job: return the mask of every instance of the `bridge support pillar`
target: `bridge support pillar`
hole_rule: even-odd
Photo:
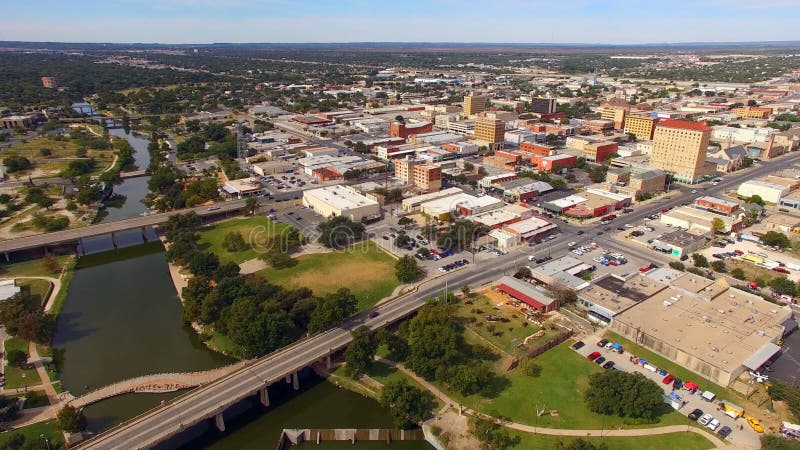
[[[295,390],[299,390],[299,382],[298,373],[296,372],[295,371],[292,375],[292,379],[293,389]]]
[[[146,229],[145,227],[141,227],[141,232],[144,244],[145,243],[149,242],[147,240]]]
[[[290,374],[288,375],[286,375],[285,380],[287,384],[290,384],[292,381],[292,375]]]
[[[9,252],[4,252],[5,256],[6,262],[10,262],[10,259]]]
[[[260,402],[261,402],[263,406],[268,407],[270,406],[270,402],[268,392],[268,388],[269,387],[265,386],[259,391]]]
[[[328,355],[326,357],[326,366],[328,370],[331,370],[332,366],[332,362],[331,357],[332,356]]]
[[[118,249],[117,244],[115,240],[115,235],[112,231],[111,236],[111,238],[113,246],[114,249]]]
[[[221,411],[220,413],[216,414],[214,420],[215,420],[215,424],[219,431],[224,432],[225,430],[225,426],[223,414]]]

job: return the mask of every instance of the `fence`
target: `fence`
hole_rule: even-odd
[[[531,358],[535,357],[560,344],[572,336],[575,333],[571,330],[565,330],[560,333],[551,339],[540,346],[532,349],[527,352],[527,356]]]

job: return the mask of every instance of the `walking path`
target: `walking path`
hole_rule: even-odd
[[[459,408],[460,413],[478,417],[508,428],[529,433],[559,436],[588,437],[628,437],[645,436],[686,432],[692,432],[704,437],[717,447],[726,447],[725,443],[715,436],[708,433],[701,429],[687,425],[678,425],[650,428],[633,429],[601,430],[560,429],[536,427],[524,424],[499,419],[464,407],[452,399],[431,383],[406,368],[402,364],[380,357],[376,357],[377,361],[398,369],[428,390],[447,405]]]

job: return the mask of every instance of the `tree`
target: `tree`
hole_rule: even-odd
[[[573,303],[577,301],[577,295],[574,290],[563,284],[559,283],[553,283],[547,287],[551,294],[559,303],[562,306]]]
[[[711,268],[716,272],[720,273],[724,273],[727,272],[727,267],[724,261],[720,260],[715,260],[710,263]]]
[[[374,357],[378,347],[378,342],[374,335],[368,327],[362,326],[351,332],[353,339],[351,343],[345,351],[346,372],[351,378],[356,378],[367,371],[372,365],[374,361]]]
[[[24,157],[20,156],[13,155],[3,159],[3,164],[6,168],[7,172],[10,173],[27,170],[32,167],[31,161]]]
[[[354,295],[346,288],[341,288],[335,292],[327,295],[311,315],[308,327],[308,332],[313,333],[318,332],[340,324],[347,318],[356,312],[358,303]]]
[[[697,253],[695,253],[691,255],[693,262],[695,266],[700,268],[704,268],[709,266],[708,260],[704,255]]]
[[[785,295],[791,295],[793,296],[797,294],[797,285],[786,277],[782,275],[782,277],[775,278],[769,281],[769,285],[772,290],[778,294]]]
[[[365,229],[363,224],[355,222],[346,217],[340,216],[339,215],[317,225],[317,229],[320,233],[318,240],[319,243],[327,247],[337,249],[343,248],[362,238]]]
[[[28,356],[25,352],[20,350],[14,349],[7,352],[6,358],[8,362],[11,366],[20,367],[27,363]]]
[[[247,249],[247,245],[244,239],[240,233],[236,231],[231,231],[226,234],[223,239],[222,244],[223,249],[229,252],[237,252],[242,251]]]
[[[736,279],[740,280],[744,280],[746,279],[746,275],[742,269],[740,268],[735,268],[730,271],[730,275]]]
[[[214,274],[214,280],[220,280],[226,278],[238,277],[240,273],[240,269],[239,265],[232,261],[228,262],[220,265],[216,270]]]
[[[418,279],[422,272],[418,265],[416,260],[407,255],[400,258],[395,265],[397,279],[402,283],[408,283]]]
[[[636,418],[654,420],[663,412],[663,392],[660,386],[640,373],[630,373],[612,370],[593,374],[589,381],[589,387],[585,394],[586,403],[590,410],[597,413],[607,415],[616,415],[621,417]]]
[[[408,217],[404,216],[405,217],[401,217],[398,221],[398,225],[403,226],[409,225],[414,223],[414,221]]]
[[[791,246],[791,242],[788,237],[784,234],[780,232],[774,231],[768,231],[762,238],[762,242],[767,245],[780,247],[781,248],[787,248]]]
[[[589,440],[582,438],[578,438],[573,440],[567,441],[558,441],[555,446],[555,450],[607,450],[608,446],[604,443],[601,442],[595,443]]]
[[[408,355],[409,349],[408,342],[402,337],[390,332],[383,328],[379,334],[379,341],[386,345],[389,352],[389,358],[395,361],[405,361]]]
[[[504,450],[515,446],[519,444],[521,439],[519,436],[511,436],[509,432],[504,428],[497,424],[489,421],[478,418],[472,418],[470,421],[470,429],[472,433],[481,443],[481,450]]]
[[[717,233],[723,232],[725,228],[725,224],[724,222],[721,218],[717,217],[712,220],[712,221],[711,225],[713,230]]]
[[[530,269],[526,267],[522,267],[517,270],[513,276],[518,279],[530,279],[532,276]]]
[[[800,442],[796,440],[792,440],[771,434],[764,434],[760,436],[761,450],[800,450]]]
[[[204,252],[197,252],[190,258],[189,265],[191,271],[194,275],[207,276],[212,276],[219,266],[219,260],[216,254]]]
[[[407,246],[413,241],[411,237],[406,234],[399,234],[395,240],[395,245],[402,248]]]
[[[254,215],[257,208],[258,208],[259,202],[258,198],[256,197],[248,197],[245,202],[245,212],[246,210],[249,215]]]
[[[254,297],[243,297],[236,300],[222,311],[218,324],[220,328],[240,349],[241,355],[246,358],[252,358],[262,356],[267,353],[291,342],[292,331],[294,326],[287,312],[273,307],[268,301],[263,303]]]
[[[382,389],[379,400],[382,406],[389,409],[396,427],[404,429],[408,429],[425,420],[435,405],[432,397],[430,393],[413,386],[404,380],[387,382]]]
[[[57,274],[61,272],[61,267],[57,259],[52,254],[48,254],[43,257],[42,262],[42,266],[51,274]]]
[[[761,206],[765,206],[765,203],[763,199],[758,195],[753,195],[745,199],[746,203],[757,204]]]
[[[87,425],[86,418],[81,410],[78,409],[69,405],[65,405],[57,414],[57,419],[61,428],[65,431],[72,433],[79,432],[85,430]]]
[[[297,261],[290,256],[289,254],[285,253],[278,249],[272,249],[267,252],[261,255],[261,259],[269,264],[276,269],[280,269],[292,267],[296,265]]]
[[[669,265],[670,267],[676,270],[683,271],[685,271],[685,267],[684,264],[678,261],[673,261],[669,263]]]

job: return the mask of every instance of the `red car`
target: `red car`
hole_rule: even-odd
[[[594,361],[596,359],[600,356],[600,352],[595,351],[588,355],[587,357],[590,361]]]
[[[789,270],[786,269],[782,267],[777,267],[771,270],[784,274],[788,274],[790,273]]]
[[[675,378],[672,374],[668,374],[667,376],[663,378],[662,383],[666,385],[667,385],[673,382]]]
[[[738,255],[743,255],[744,253],[743,251],[736,249],[735,248],[734,253],[736,253]]]

